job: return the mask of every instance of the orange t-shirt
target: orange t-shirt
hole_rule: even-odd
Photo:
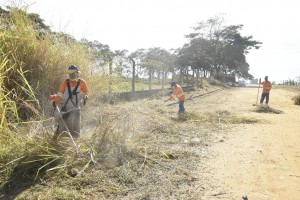
[[[175,87],[175,89],[173,91],[173,95],[175,95],[178,99],[180,101],[185,101],[185,95],[182,88],[177,84]],[[173,98],[174,97],[170,96],[169,100],[172,100]]]
[[[263,85],[263,93],[269,93],[272,88],[272,85],[270,81],[264,81],[260,83]]]
[[[60,86],[58,93],[56,97],[57,99],[56,101],[60,103],[62,99],[63,94],[64,94],[67,89],[67,79],[63,81]],[[88,90],[86,83],[84,80],[80,79],[79,82],[80,80],[79,89],[80,87],[80,92],[84,94],[87,94]],[[71,89],[74,89],[76,87],[77,83],[77,81],[69,81]]]
[[[80,80],[80,92],[84,93],[85,95],[88,91],[88,89],[85,81],[81,79]],[[67,87],[67,80],[64,80],[60,86],[59,90],[58,92],[62,94],[64,93]],[[70,85],[71,88],[75,87],[77,85],[77,81],[69,81]]]

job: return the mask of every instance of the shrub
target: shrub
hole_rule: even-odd
[[[293,100],[295,105],[300,105],[300,95],[296,96],[291,100]]]

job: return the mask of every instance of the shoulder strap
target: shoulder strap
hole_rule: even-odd
[[[80,79],[78,79],[77,83],[73,91],[73,95],[76,95],[76,106],[78,106],[78,94],[77,90],[80,84]]]
[[[66,105],[69,100],[73,103],[73,105],[77,107],[78,103],[78,94],[77,90],[80,84],[80,79],[78,79],[77,83],[73,91],[71,91],[70,80],[68,79],[66,79],[68,90],[69,97],[64,106]],[[72,99],[72,95],[76,95],[76,103],[74,103]]]
[[[69,96],[70,99],[72,99],[72,94],[70,84],[69,79],[66,79],[67,85]]]
[[[80,79],[78,79],[77,83],[73,91],[73,95],[77,95],[77,90],[80,84]]]

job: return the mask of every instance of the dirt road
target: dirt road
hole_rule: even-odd
[[[214,143],[211,147],[211,155],[208,160],[209,171],[204,175],[206,181],[205,186],[204,199],[237,199],[262,200],[266,199],[279,200],[300,200],[300,119],[299,115],[300,111],[300,106],[294,105],[291,98],[300,93],[295,91],[275,88],[271,91],[270,98],[270,106],[284,112],[283,114],[261,113],[253,112],[253,105],[256,101],[257,89],[253,88],[239,88],[234,90],[224,91],[202,100],[204,106],[207,102],[207,107],[203,106],[204,110],[214,109],[221,110],[227,110],[238,115],[262,120],[260,123],[235,125],[229,130],[219,132],[217,137],[225,138]],[[215,102],[212,106],[210,102]]]

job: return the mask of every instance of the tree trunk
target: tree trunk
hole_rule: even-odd
[[[193,68],[192,73],[192,85],[194,88],[195,84],[195,70]]]
[[[136,75],[135,74],[136,68],[136,64],[133,58],[129,57],[129,58],[132,63],[132,91],[135,91],[135,81]]]
[[[153,89],[152,88],[152,67],[149,67],[149,90]]]
[[[180,69],[180,75],[179,80],[180,84],[182,84],[183,78],[183,71],[184,70]]]
[[[110,60],[109,63],[109,91],[108,91],[110,95],[112,92],[112,79],[111,81],[112,77],[112,60]]]
[[[163,68],[162,75],[162,82],[161,80],[162,84],[162,89],[164,89],[165,79],[165,75],[166,71],[165,73],[165,68]]]

